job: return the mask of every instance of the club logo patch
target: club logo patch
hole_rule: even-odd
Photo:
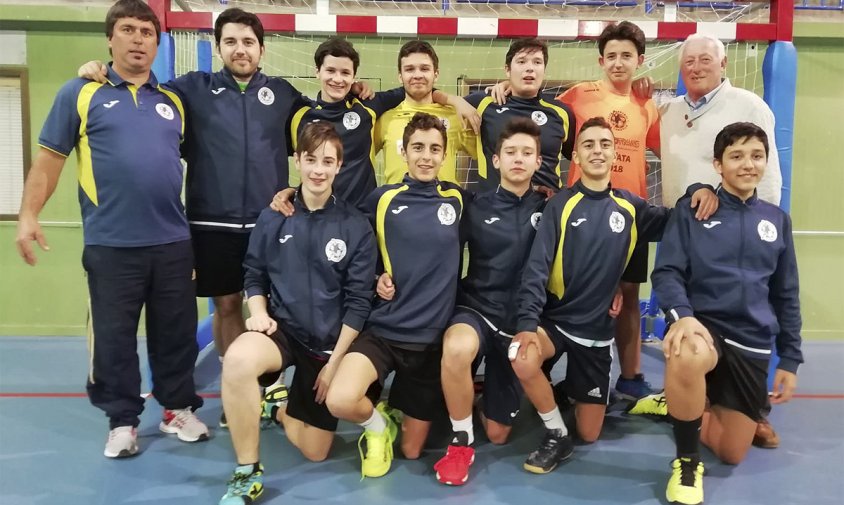
[[[339,262],[345,257],[347,250],[346,243],[340,239],[332,238],[327,244],[325,248],[325,253],[328,260],[335,263]]]
[[[626,221],[623,215],[614,210],[610,216],[609,221],[610,229],[615,233],[621,233],[625,227]]]
[[[547,123],[548,119],[546,114],[541,111],[532,111],[531,118],[537,125],[541,126]]]
[[[173,120],[175,116],[173,109],[169,105],[162,103],[158,103],[155,107],[156,112],[163,118],[167,120]]]
[[[452,204],[448,203],[443,203],[439,208],[437,213],[440,223],[447,226],[452,225],[456,220],[457,215],[455,210]]]
[[[261,87],[258,92],[258,99],[262,104],[266,105],[270,105],[274,103],[275,97],[273,91],[267,87]]]
[[[778,238],[778,233],[776,227],[769,221],[765,220],[761,220],[757,227],[757,231],[760,237],[760,239],[766,242],[773,242]]]
[[[627,115],[620,111],[615,110],[608,116],[608,121],[614,130],[623,130],[627,127],[628,123],[628,119]]]
[[[531,214],[530,220],[532,227],[536,230],[538,230],[538,227],[541,220],[542,213],[538,212]]]
[[[343,119],[343,123],[344,127],[348,130],[353,130],[357,128],[361,123],[361,119],[358,113],[353,111],[351,111],[344,114]]]

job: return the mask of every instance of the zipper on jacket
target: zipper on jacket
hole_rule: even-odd
[[[248,142],[249,139],[247,114],[246,89],[241,92],[241,102],[243,114],[244,154],[244,162],[242,176],[243,189],[242,194],[242,204],[240,210],[242,220],[246,220],[246,205],[248,193],[248,151],[249,153]]]
[[[315,334],[315,322],[314,299],[312,279],[312,272],[314,265],[308,264],[307,266],[308,292],[311,299],[309,304],[310,308],[310,326],[307,331],[312,334],[307,335],[309,346],[313,347],[315,343],[310,340],[317,337]],[[314,226],[313,220],[315,215],[310,211],[306,211],[308,232],[307,237],[307,251],[308,255],[307,260],[308,263],[315,261],[314,258],[319,257],[315,254],[309,254],[316,251],[312,239],[312,230]]]
[[[741,306],[745,307],[747,306],[746,295],[746,284],[742,268],[743,268],[743,263],[744,247],[746,239],[745,234],[745,221],[747,214],[747,208],[745,203],[742,203],[740,209],[740,242],[739,247],[738,270],[741,276]]]

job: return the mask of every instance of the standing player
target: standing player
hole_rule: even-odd
[[[439,118],[445,127],[447,138],[447,149],[438,178],[441,181],[457,183],[457,154],[461,149],[475,158],[475,133],[464,125],[461,118],[475,116],[470,105],[464,105],[471,110],[458,114],[455,105],[464,109],[462,100],[449,100],[453,105],[441,105],[433,101],[434,85],[438,76],[438,57],[432,46],[428,42],[420,40],[411,40],[401,47],[398,57],[399,78],[406,91],[406,99],[397,107],[387,112],[378,120],[374,137],[375,151],[384,150],[384,184],[400,183],[407,172],[408,167],[404,157],[403,139],[405,126],[417,112],[423,112]]]
[[[441,381],[454,434],[446,454],[434,467],[438,481],[451,485],[463,485],[468,479],[469,467],[474,460],[474,436],[472,411],[473,395],[473,372],[485,357],[485,387],[488,394],[483,395],[483,423],[489,439],[496,444],[506,443],[521,402],[522,390],[507,357],[507,348],[514,333],[516,320],[516,297],[523,267],[526,261],[545,202],[545,196],[532,190],[530,181],[542,162],[540,143],[541,128],[527,117],[517,117],[508,122],[499,136],[492,162],[501,175],[500,187],[477,195],[467,205],[462,222],[464,237],[469,249],[468,275],[461,280],[458,296],[458,304],[444,336]]]
[[[575,429],[580,438],[589,443],[596,441],[601,430],[608,399],[614,325],[608,310],[613,303],[619,280],[637,243],[658,239],[668,216],[666,208],[649,206],[646,201],[626,191],[613,189],[610,184],[611,167],[615,159],[615,141],[611,127],[602,117],[595,117],[584,122],[577,137],[574,158],[581,168],[581,177],[573,186],[564,189],[549,201],[544,211],[523,277],[519,297],[518,333],[513,340],[512,365],[528,397],[536,408],[547,430],[542,443],[526,460],[524,468],[533,473],[547,473],[572,455],[572,443],[567,429]],[[574,417],[566,426],[542,367],[544,360],[555,362],[567,352],[566,393],[575,400]]]
[[[406,91],[402,87],[387,91],[375,93],[373,99],[365,100],[350,94],[360,61],[358,54],[350,42],[342,38],[332,37],[319,45],[314,56],[317,74],[322,89],[314,103],[304,106],[294,113],[291,128],[292,144],[295,149],[300,131],[308,124],[315,121],[328,121],[334,124],[343,142],[346,161],[336,179],[334,189],[336,196],[357,207],[376,187],[374,160],[376,152],[373,141],[374,130],[377,119],[387,111],[400,105],[406,99]],[[476,116],[475,111],[460,98],[435,90],[431,96],[436,110],[445,110],[444,106],[450,101],[458,105],[459,109],[470,116]],[[466,121],[472,122],[473,118],[467,116]]]
[[[519,39],[512,43],[505,57],[505,70],[508,79],[506,87],[510,95],[503,99],[503,104],[497,107],[493,97],[480,92],[469,95],[467,101],[476,107],[481,118],[481,133],[477,140],[478,166],[477,177],[469,182],[476,183],[476,190],[482,192],[496,189],[501,176],[493,166],[492,160],[499,137],[509,120],[516,117],[528,117],[541,127],[541,145],[542,165],[533,178],[534,184],[556,190],[561,187],[560,164],[562,156],[571,157],[575,127],[574,116],[566,106],[555,100],[545,100],[540,95],[548,61],[548,49],[545,43],[536,39]]]
[[[463,196],[458,186],[436,179],[449,145],[446,130],[439,118],[418,112],[406,125],[403,143],[408,172],[402,183],[380,187],[366,199],[364,206],[375,228],[383,270],[382,283],[391,285],[390,300],[377,299],[366,327],[342,361],[328,393],[327,405],[334,416],[359,424],[364,430],[359,443],[367,446],[362,452],[362,475],[370,477],[380,477],[389,471],[393,456],[393,443],[397,436],[397,426],[383,402],[376,409],[365,394],[373,383],[383,384],[390,372],[396,372],[389,395],[389,405],[403,412],[401,449],[407,459],[418,459],[426,439],[433,417],[443,408],[440,382],[441,338],[454,308],[461,255],[459,232],[459,223],[463,208]]]
[[[20,255],[32,266],[36,261],[30,241],[48,249],[37,216],[55,189],[67,156],[76,149],[79,173],[79,199],[83,221],[84,247],[82,260],[89,287],[92,331],[89,335],[90,367],[86,391],[92,404],[107,413],[110,429],[103,454],[108,458],[131,457],[138,452],[137,429],[144,406],[137,350],[137,333],[141,310],[145,307],[147,339],[155,399],[165,408],[159,430],[177,435],[184,442],[208,440],[208,429],[192,412],[204,403],[196,393],[193,374],[198,351],[195,338],[197,318],[194,284],[191,277],[193,261],[188,225],[180,197],[183,174],[178,152],[185,126],[182,103],[174,93],[161,89],[150,69],[155,57],[160,36],[160,24],[153,11],[141,0],[118,0],[106,15],[106,33],[113,62],[106,69],[107,82],[100,83],[78,78],[65,83],[57,95],[39,138],[40,148],[26,180],[19,218],[16,242]]]
[[[780,357],[774,381],[773,404],[788,402],[796,386],[798,365],[803,361],[801,350],[801,323],[797,266],[789,216],[783,210],[758,198],[757,187],[764,178],[769,147],[765,130],[751,123],[734,123],[723,128],[714,141],[714,166],[722,181],[718,190],[719,208],[708,222],[696,223],[687,205],[678,205],[665,230],[661,252],[652,276],[653,285],[670,326],[662,344],[666,361],[665,392],[668,413],[673,420],[677,454],[665,495],[669,502],[689,505],[703,503],[703,470],[699,450],[700,440],[727,464],[738,464],[746,456],[767,398],[767,371],[773,342]]]
[[[577,84],[557,97],[574,111],[579,124],[592,117],[602,117],[612,126],[615,139],[615,159],[612,164],[611,183],[613,188],[625,190],[643,199],[648,200],[646,180],[647,164],[645,157],[646,147],[659,156],[659,116],[655,103],[650,98],[640,98],[631,93],[635,71],[644,63],[645,35],[639,27],[627,21],[607,26],[598,38],[599,64],[604,73],[604,79]],[[639,285],[647,280],[648,260],[648,243],[643,241],[635,250],[621,281],[623,303],[616,328],[615,338],[619,353],[620,373],[615,388],[621,398],[635,400],[652,393],[640,370],[641,339],[639,335],[640,318],[639,297]],[[568,176],[568,185],[574,184],[581,176],[580,165],[572,162]],[[702,190],[703,194],[710,194],[709,190]]]
[[[341,140],[330,123],[311,123],[304,128],[293,159],[303,181],[293,201],[299,211],[289,218],[268,209],[263,211],[252,234],[245,262],[245,284],[251,316],[246,322],[249,331],[238,338],[230,348],[223,365],[222,394],[238,465],[219,505],[238,505],[252,503],[263,491],[263,467],[259,461],[259,436],[260,398],[257,383],[270,384],[284,368],[296,366],[289,398],[273,416],[283,424],[288,438],[310,461],[321,461],[328,456],[337,422],[323,403],[340,361],[364,324],[371,307],[376,258],[375,239],[368,221],[351,206],[333,195],[332,186],[344,158]]]

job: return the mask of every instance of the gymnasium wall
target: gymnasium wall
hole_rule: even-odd
[[[844,201],[838,196],[844,185],[844,171],[836,148],[841,142],[841,119],[844,115],[844,87],[839,85],[844,74],[844,23],[813,23],[809,26],[798,24],[795,29],[799,59],[792,211],[795,231],[844,231]],[[84,274],[80,263],[82,244],[81,229],[71,223],[44,227],[52,251],[40,252],[38,267],[29,267],[20,260],[14,248],[15,221],[0,222],[0,335],[82,335],[85,331],[87,297]],[[56,90],[74,74],[81,63],[91,59],[108,59],[103,29],[104,9],[59,7],[53,8],[0,5],[0,30],[25,30],[33,149]],[[844,255],[844,236],[797,235],[795,239],[800,264],[805,338],[844,339],[844,318],[839,293],[844,283],[844,270],[839,266]],[[467,41],[442,41],[437,44],[442,60],[440,83],[452,86],[464,69],[488,67],[489,74],[470,77],[494,77],[500,75],[507,43],[484,41],[482,53],[489,63],[478,62],[478,50]],[[75,157],[70,156],[58,187],[41,216],[42,221],[73,223],[79,221]],[[593,48],[566,52],[565,58],[552,50],[548,78],[568,80],[598,78]],[[383,65],[384,43],[352,39],[363,57],[359,76],[379,79],[384,89],[397,85],[395,67]],[[288,63],[283,57],[269,54],[267,63],[283,70]],[[661,79],[674,79],[675,69],[667,69]],[[376,71],[367,67],[367,61],[380,61]],[[291,68],[289,73],[302,75],[301,69]],[[315,92],[303,86],[302,91]],[[761,93],[761,84],[755,91]]]

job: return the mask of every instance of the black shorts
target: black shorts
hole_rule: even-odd
[[[577,402],[607,405],[609,397],[610,377],[610,372],[613,359],[611,341],[590,341],[564,334],[560,326],[548,320],[542,319],[540,324],[550,338],[555,348],[555,355],[545,362],[552,366],[561,358],[563,354],[567,354],[567,366],[565,380],[565,389],[568,395]]]
[[[638,243],[634,250],[626,268],[622,275],[621,280],[624,282],[641,284],[647,282],[648,269],[649,265],[649,243],[648,242]]]
[[[294,365],[296,369],[288,393],[286,414],[307,424],[326,431],[336,431],[338,419],[331,415],[325,403],[317,404],[315,400],[316,392],[313,387],[320,372],[327,362],[328,356],[318,354],[310,350],[294,338],[288,336],[278,330],[269,337],[277,346],[282,358],[282,369],[274,372],[267,373],[259,377],[259,384],[264,387],[271,385],[277,380],[282,370]]]
[[[723,337],[716,332],[711,327],[707,326],[713,338],[718,355],[718,361],[714,369],[706,375],[707,395],[712,406],[717,405],[743,413],[753,420],[758,421],[762,420],[762,413],[768,403],[767,382],[769,359],[748,357],[737,348],[725,342]]]
[[[350,347],[346,354],[354,352],[362,354],[367,357],[376,369],[379,384],[382,389],[389,374],[395,370],[395,374],[389,394],[388,403],[391,407],[401,410],[405,415],[424,421],[430,421],[437,417],[437,413],[446,411],[441,385],[440,376],[442,349],[440,344],[434,344],[414,351],[409,344],[407,349],[400,343],[384,339],[376,335],[369,329],[364,329]]]
[[[243,262],[247,251],[250,233],[246,232],[212,231],[192,227],[191,231],[195,260],[196,284],[197,297],[214,297],[238,293],[243,290],[244,274]]]
[[[483,360],[485,360],[484,379],[484,389],[486,393],[482,395],[482,411],[485,417],[502,425],[511,426],[520,409],[523,393],[522,386],[515,373],[508,357],[508,347],[512,340],[495,329],[477,312],[466,307],[458,306],[450,321],[449,326],[460,323],[470,325],[479,336],[479,348],[478,353],[473,364],[472,373],[475,374]]]

